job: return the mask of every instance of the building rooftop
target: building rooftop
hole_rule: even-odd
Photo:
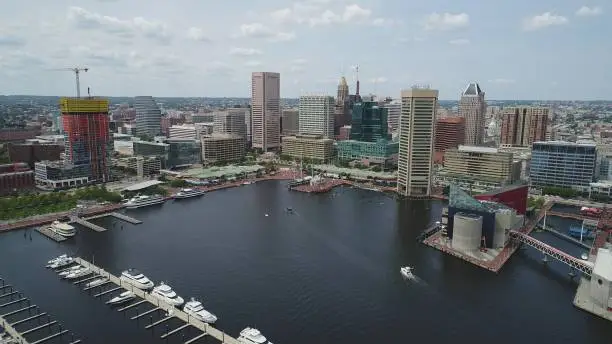
[[[596,147],[596,145],[592,143],[578,143],[566,141],[538,141],[533,143],[536,144],[545,145],[549,145],[568,146],[581,146]]]
[[[462,152],[467,152],[488,153],[498,153],[498,149],[497,148],[485,147],[475,146],[459,145],[458,150]]]
[[[464,96],[476,96],[482,93],[483,93],[480,87],[477,83],[470,83],[466,88],[462,94]]]
[[[596,258],[595,263],[593,270],[593,275],[600,276],[608,281],[612,281],[612,253],[609,249],[599,248]]]
[[[163,184],[163,182],[156,180],[151,180],[147,181],[131,185],[123,189],[125,191],[136,191],[144,189],[153,186],[161,184]]]
[[[438,119],[438,122],[444,123],[448,123],[457,124],[465,122],[465,118],[464,117],[454,116],[449,116],[447,117],[442,117]]]

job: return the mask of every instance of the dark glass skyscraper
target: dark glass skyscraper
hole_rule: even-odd
[[[353,106],[352,115],[352,127],[350,137],[351,140],[366,142],[376,142],[381,139],[391,140],[391,136],[388,131],[388,109],[378,106],[378,103],[373,101],[365,101],[363,102],[357,103]]]

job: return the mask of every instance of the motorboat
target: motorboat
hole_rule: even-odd
[[[108,278],[104,277],[99,278],[95,279],[92,281],[87,283],[85,287],[90,288],[102,285],[103,284],[108,281]]]
[[[62,260],[69,257],[68,256],[67,254],[63,254],[59,256],[48,261],[47,264],[52,264],[60,260]]]
[[[190,302],[186,302],[184,306],[183,311],[199,320],[209,324],[213,324],[217,321],[217,317],[213,314],[205,310],[201,302],[191,298]]]
[[[124,303],[135,298],[137,296],[131,291],[125,291],[108,301],[107,303],[110,304],[116,305]]]
[[[58,274],[60,277],[64,277],[76,271],[83,269],[84,267],[80,265],[76,265],[76,266],[71,267],[59,272]]]
[[[61,268],[67,266],[76,262],[76,261],[74,258],[65,256],[65,258],[61,259],[47,265],[48,266],[45,267],[54,269]]]
[[[581,255],[581,259],[584,260],[588,260],[589,258],[588,254],[586,253],[582,253]]]
[[[407,267],[401,267],[400,271],[402,275],[403,276],[407,278],[414,278],[412,271],[413,268],[411,267],[405,266]]]
[[[139,271],[135,269],[129,269],[121,273],[120,280],[130,284],[139,289],[143,290],[147,290],[153,288],[154,284],[152,281]]]
[[[245,181],[241,184],[243,185],[247,185],[254,184],[254,182],[252,181]]]
[[[272,344],[271,342],[267,341],[266,337],[262,335],[260,331],[254,328],[248,327],[240,331],[240,335],[238,339],[241,343],[250,344]]]
[[[201,196],[205,194],[205,191],[194,189],[186,188],[188,189],[182,189],[177,193],[174,196],[175,199],[182,199],[194,197]]]
[[[135,197],[134,197],[124,203],[127,209],[134,209],[154,205],[161,204],[165,202],[165,197],[158,195],[149,196],[145,195],[140,195]]]
[[[286,210],[286,212],[291,213],[293,213],[293,208],[289,207],[287,207]]]
[[[76,228],[66,222],[62,222],[58,220],[56,220],[49,226],[49,230],[64,237],[72,237],[76,235]]]
[[[92,273],[92,272],[89,268],[85,267],[81,268],[83,269],[76,270],[72,272],[65,276],[63,277],[66,279],[76,279],[87,275]]]
[[[176,294],[169,285],[165,284],[164,282],[160,282],[159,286],[154,287],[151,293],[151,295],[171,305],[178,306],[182,305],[184,303],[184,299]]]

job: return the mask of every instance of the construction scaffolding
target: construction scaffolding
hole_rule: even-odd
[[[67,162],[76,165],[88,165],[88,178],[92,181],[100,181],[104,182],[110,180],[110,154],[112,150],[112,141],[109,132],[109,103],[108,99],[92,98],[60,98],[60,106],[65,136],[65,153]]]

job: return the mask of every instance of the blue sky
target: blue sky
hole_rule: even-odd
[[[440,99],[457,99],[468,81],[478,81],[490,99],[612,99],[612,46],[606,33],[612,33],[612,23],[605,1],[547,0],[427,0],[315,0],[289,1],[267,0],[254,1],[238,0],[147,0],[28,0],[2,2],[0,16],[0,94],[74,95],[74,80],[70,73],[51,69],[76,66],[87,66],[91,70],[82,77],[82,88],[90,86],[96,95],[211,96],[249,96],[250,73],[254,71],[281,72],[281,96],[295,97],[305,93],[334,93],[339,78],[344,72],[353,92],[354,66],[359,65],[362,92],[394,97],[413,84],[428,84],[440,90]]]

